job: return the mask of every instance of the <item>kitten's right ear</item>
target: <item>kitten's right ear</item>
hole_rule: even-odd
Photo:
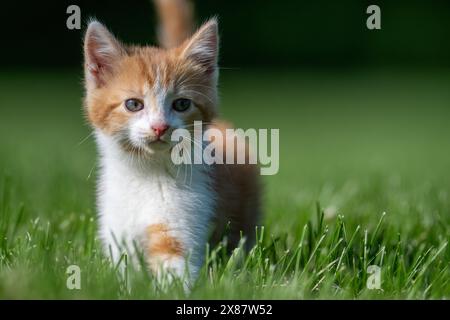
[[[85,73],[86,83],[87,87],[100,87],[104,84],[105,76],[112,73],[114,68],[115,62],[124,54],[125,50],[121,44],[107,28],[97,21],[91,21],[88,26],[85,36],[84,43]]]

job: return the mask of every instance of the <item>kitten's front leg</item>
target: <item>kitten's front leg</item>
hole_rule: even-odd
[[[146,229],[146,244],[145,244],[147,260],[151,271],[160,279],[165,276],[171,278],[173,275],[179,278],[183,278],[189,282],[196,276],[200,266],[193,263],[188,260],[188,257],[192,248],[189,248],[188,244],[182,242],[182,237],[175,234],[168,224],[161,223],[149,225]]]

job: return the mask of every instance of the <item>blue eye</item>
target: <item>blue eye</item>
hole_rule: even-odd
[[[178,112],[183,112],[187,110],[188,110],[191,105],[191,100],[183,98],[181,98],[173,101],[172,106],[173,109]]]
[[[132,112],[136,112],[142,110],[144,107],[144,103],[141,101],[137,99],[128,99],[125,101],[125,105],[126,109]]]

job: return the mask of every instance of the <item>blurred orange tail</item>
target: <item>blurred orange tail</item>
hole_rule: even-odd
[[[193,4],[191,0],[154,0],[159,19],[158,36],[161,47],[168,48],[174,47],[180,44],[192,34],[194,26],[194,21]]]

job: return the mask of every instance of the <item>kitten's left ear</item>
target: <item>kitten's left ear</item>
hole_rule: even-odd
[[[195,63],[200,65],[205,68],[207,73],[212,73],[217,69],[218,51],[218,42],[219,38],[218,33],[218,24],[216,18],[213,18],[205,23],[183,46],[182,56],[186,59],[188,59]]]

